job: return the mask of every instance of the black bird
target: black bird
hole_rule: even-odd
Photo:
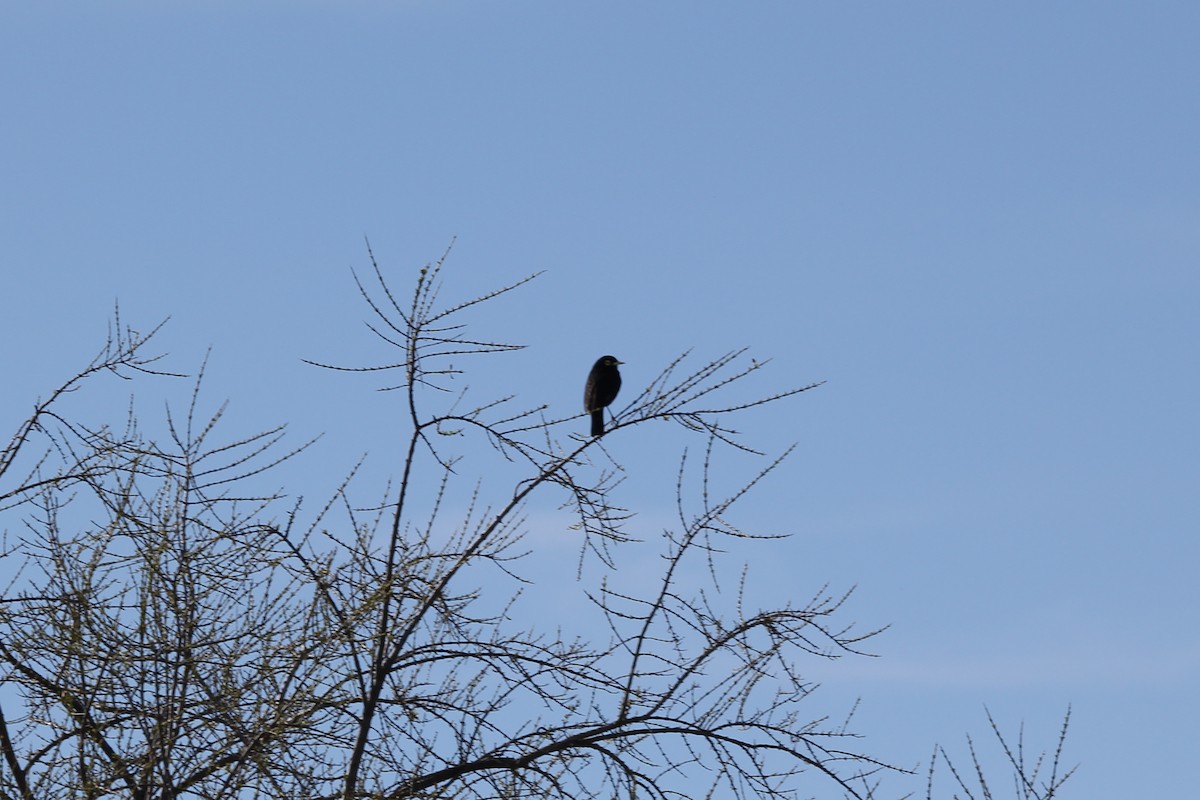
[[[598,359],[593,366],[587,379],[584,396],[584,411],[591,414],[591,436],[601,436],[604,432],[604,409],[615,400],[621,385],[621,377],[617,367],[622,363],[613,356],[605,355]]]

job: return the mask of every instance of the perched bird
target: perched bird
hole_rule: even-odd
[[[604,409],[615,400],[621,385],[621,377],[617,367],[623,363],[609,354],[598,359],[593,366],[587,379],[584,395],[584,411],[591,414],[591,436],[601,436],[604,432]]]

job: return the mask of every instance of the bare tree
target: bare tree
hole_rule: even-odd
[[[370,274],[355,281],[371,313],[369,328],[396,353],[385,365],[330,368],[393,375],[389,386],[403,397],[404,436],[393,457],[399,474],[381,497],[358,501],[354,470],[312,511],[280,492],[255,490],[270,469],[308,447],[286,448],[283,428],[223,439],[223,407],[203,415],[198,376],[183,414],[168,413],[160,436],[145,433],[131,410],[122,430],[84,424],[58,411],[63,399],[100,373],[166,375],[145,352],[152,338],[116,325],[95,361],[33,410],[0,456],[0,508],[10,521],[2,554],[7,584],[0,602],[0,798],[285,798],[772,798],[819,790],[849,797],[875,797],[879,775],[891,769],[860,750],[851,731],[814,709],[804,661],[854,655],[871,634],[841,620],[846,595],[819,589],[804,603],[757,610],[743,594],[736,545],[759,537],[732,524],[732,509],[792,451],[766,456],[741,484],[718,491],[710,467],[724,448],[754,454],[730,423],[757,406],[793,399],[815,383],[747,400],[727,399],[765,365],[739,350],[695,366],[687,353],[669,364],[618,413],[602,439],[579,436],[580,413],[550,418],[546,406],[518,407],[512,395],[473,405],[451,382],[463,360],[517,349],[515,345],[468,334],[462,319],[477,306],[507,296],[534,276],[465,301],[441,304],[443,259],[422,269],[405,298],[394,293],[372,254]],[[661,421],[676,422],[697,440],[699,455],[681,454],[676,485],[677,523],[656,542],[638,541],[616,489],[621,471],[606,443],[634,428]],[[521,572],[532,502],[565,507],[580,550],[576,580],[596,623],[567,634],[516,613],[539,593],[539,583]],[[617,557],[631,548],[656,548],[662,559],[654,580],[622,581]],[[482,451],[480,442],[509,466],[504,484],[472,468]]]
[[[1018,800],[1051,800],[1061,796],[1061,788],[1074,773],[1075,767],[1067,768],[1061,763],[1070,719],[1070,707],[1065,713],[1053,753],[1042,751],[1032,754],[1026,752],[1024,726],[1020,727],[1015,744],[1010,742],[1003,734],[989,710],[987,716],[990,728],[1004,755],[1012,784],[1012,796]],[[996,790],[988,779],[984,761],[972,738],[968,734],[967,743],[970,760],[970,774],[959,768],[943,747],[935,747],[929,763],[926,800],[933,800],[935,779],[939,761],[944,762],[956,788],[953,796],[973,800],[977,797],[987,800],[997,797]]]

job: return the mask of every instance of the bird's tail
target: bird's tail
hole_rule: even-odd
[[[604,413],[603,409],[597,409],[591,412],[591,435],[594,437],[604,434]]]

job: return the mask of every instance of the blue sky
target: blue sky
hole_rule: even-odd
[[[609,351],[623,359],[626,386],[639,388],[684,348],[704,359],[743,345],[772,362],[762,392],[825,379],[824,387],[746,419],[748,440],[772,452],[799,442],[795,456],[741,509],[743,526],[795,536],[744,552],[765,596],[807,596],[823,583],[858,587],[849,613],[866,627],[889,624],[872,660],[817,666],[830,714],[861,696],[858,726],[879,756],[913,765],[933,746],[985,735],[984,703],[1011,728],[1024,719],[1035,744],[1050,744],[1064,706],[1075,704],[1068,756],[1082,764],[1067,797],[1171,797],[1193,792],[1200,651],[1198,582],[1200,343],[1200,51],[1200,8],[1191,3],[561,3],[520,2],[48,3],[6,8],[0,38],[0,270],[4,276],[2,420],[12,428],[31,402],[91,357],[116,300],[135,327],[173,317],[162,339],[178,368],[192,370],[211,346],[208,391],[245,430],[288,421],[298,438],[327,433],[296,482],[329,487],[363,450],[386,464],[379,440],[395,423],[394,397],[305,366],[299,360],[364,361],[385,357],[364,333],[348,266],[365,267],[364,235],[400,287],[457,237],[447,268],[447,295],[465,298],[539,269],[543,277],[480,314],[480,330],[530,348],[472,374],[472,389],[503,394],[517,375],[521,400],[574,411],[590,361]],[[634,477],[622,491],[645,512],[647,537],[669,509],[673,473],[654,483],[682,440],[632,430],[612,444]]]

